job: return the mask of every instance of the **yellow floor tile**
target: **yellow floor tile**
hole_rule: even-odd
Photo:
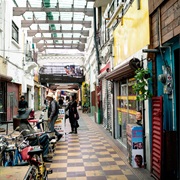
[[[67,162],[70,163],[82,163],[83,161],[83,159],[67,159]]]
[[[107,176],[107,180],[128,180],[126,176],[122,175],[110,175],[112,176]]]
[[[112,158],[99,158],[99,161],[102,162],[110,162],[115,160]]]
[[[84,166],[100,166],[100,163],[98,162],[84,162]]]
[[[67,167],[67,172],[82,172],[83,171],[84,173],[85,169],[84,167]]]
[[[88,171],[84,172],[86,173],[86,176],[104,176],[104,173],[103,172],[99,170],[100,171],[97,170],[95,171]]]
[[[102,169],[105,170],[120,170],[119,166],[117,165],[109,165],[107,166],[102,166]]]
[[[58,178],[56,179],[61,178],[66,178],[67,177],[67,173],[65,172],[53,172],[53,173],[48,175],[48,178]]]

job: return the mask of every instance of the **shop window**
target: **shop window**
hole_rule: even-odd
[[[12,22],[12,39],[18,43],[19,41],[19,29],[13,21]]]
[[[135,123],[135,116],[137,107],[136,96],[136,95],[133,90],[132,87],[135,82],[134,79],[124,79],[120,82],[119,87],[119,96],[117,97],[118,103],[118,109],[117,107],[118,113],[117,111],[118,119],[118,125],[119,123],[118,132],[118,137],[125,146],[127,145],[126,127],[128,123]]]

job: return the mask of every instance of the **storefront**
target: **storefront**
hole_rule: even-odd
[[[101,109],[102,109],[101,113],[101,117],[102,123],[104,128],[110,131],[112,131],[112,121],[111,104],[112,99],[111,90],[111,82],[106,80],[105,77],[108,72],[110,67],[110,63],[107,63],[102,69],[101,67],[100,73],[97,78],[99,79],[100,88],[101,92],[100,94],[101,98]]]
[[[136,110],[138,109],[138,105],[136,100],[136,96],[134,92],[133,91],[132,87],[134,83],[134,79],[128,79],[128,78],[117,82],[119,83],[118,90],[119,96],[118,94],[116,98],[117,106],[117,124],[116,129],[117,139],[119,139],[126,147],[127,143],[127,139],[126,130],[127,124],[131,124],[135,123],[135,118]]]
[[[138,104],[136,104],[136,98],[135,94],[132,89],[134,82],[133,75],[134,77],[134,70],[130,68],[128,60],[126,63],[113,71],[109,73],[105,76],[105,78],[113,83],[114,90],[113,93],[114,97],[113,98],[114,100],[113,105],[114,103],[113,111],[115,116],[113,124],[114,124],[114,138],[119,139],[124,146],[127,146],[126,125],[129,123],[131,123],[135,121],[135,115],[136,111],[138,108]]]
[[[7,119],[7,82],[9,82],[13,79],[11,77],[0,74],[0,121],[6,121]]]

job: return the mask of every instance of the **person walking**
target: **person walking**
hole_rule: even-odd
[[[66,108],[66,112],[68,109],[69,113],[69,121],[71,126],[71,130],[70,134],[75,133],[73,134],[77,134],[77,129],[79,126],[77,119],[77,112],[78,114],[77,109],[77,103],[75,99],[75,95],[71,95],[70,97],[70,101],[67,107]]]
[[[28,103],[25,99],[25,96],[23,94],[20,98],[20,100],[18,106],[19,109],[27,109],[28,107]]]
[[[55,135],[57,136],[57,140],[58,142],[61,138],[62,136],[63,135],[59,133],[54,127],[54,125],[58,117],[59,109],[58,104],[54,98],[53,97],[53,93],[48,93],[48,96],[47,94],[46,98],[49,102],[48,112],[48,116],[49,128],[51,132],[55,132]]]

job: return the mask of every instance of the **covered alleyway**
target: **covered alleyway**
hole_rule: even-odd
[[[101,125],[95,123],[93,117],[90,117],[89,114],[85,114],[79,109],[80,118],[79,122],[80,126],[78,129],[78,134],[68,134],[70,131],[70,127],[67,119],[66,126],[66,140],[58,142],[53,157],[53,162],[47,164],[48,168],[53,169],[53,174],[49,174],[49,180],[86,180],[104,180],[108,179],[117,180],[134,180],[143,179],[145,180],[152,179],[149,173],[146,169],[134,169],[128,164],[127,159],[127,153],[120,145],[117,141],[112,138],[108,132],[103,129]]]

